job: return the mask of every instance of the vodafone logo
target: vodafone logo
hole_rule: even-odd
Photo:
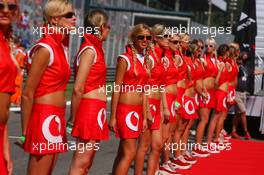
[[[226,96],[223,100],[223,107],[226,108],[227,108],[226,101]]]
[[[187,114],[191,115],[195,113],[195,110],[194,105],[192,101],[188,100],[184,105],[184,108]]]
[[[176,110],[175,105],[175,101],[173,101],[171,105],[171,112],[172,116],[176,116]]]
[[[139,119],[139,114],[137,112],[133,111],[132,111],[128,113],[126,117],[126,121],[125,121],[128,128],[132,130],[133,131],[137,132],[138,131]],[[135,123],[137,124],[133,124],[131,120],[133,118],[135,118],[137,122]]]
[[[97,117],[97,121],[99,126],[102,131],[103,129],[104,125],[106,121],[106,112],[105,108],[102,108],[98,113]]]
[[[150,104],[150,110],[152,110],[154,114],[155,113],[157,112],[157,109],[155,105],[154,104]],[[151,116],[153,117],[153,122],[152,120],[153,124],[155,120],[155,115]]]
[[[165,55],[163,58],[162,56],[162,61],[165,69],[167,69],[169,66],[169,60]]]
[[[199,102],[198,97],[199,99],[197,92],[195,96],[195,101],[197,105],[198,106],[199,106]]]
[[[231,92],[230,90],[229,97],[233,102],[235,99],[235,95],[233,89]]]
[[[55,136],[51,133],[50,129],[50,125],[53,120],[58,124],[58,128],[57,129],[60,134],[61,130],[61,122],[60,118],[56,115],[51,115],[47,117],[44,121],[42,125],[42,132],[44,137],[48,142],[53,143],[58,143],[62,142],[62,137],[61,135]]]

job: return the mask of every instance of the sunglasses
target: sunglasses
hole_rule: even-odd
[[[144,40],[145,39],[149,41],[153,38],[152,37],[151,35],[138,35],[137,38],[137,40]]]
[[[175,45],[180,43],[180,41],[176,40],[172,41],[169,41],[174,44],[175,44]]]
[[[17,9],[17,5],[15,4],[1,3],[0,4],[0,10],[5,10],[3,9],[7,6],[10,11],[18,10]]]
[[[168,39],[169,37],[169,35],[167,34],[163,34],[165,35],[156,35],[156,37],[164,39]]]
[[[74,16],[75,16],[77,15],[73,12],[69,12],[63,15],[60,16],[68,19],[69,19],[73,17]]]
[[[212,48],[215,46],[212,45],[205,45],[206,48],[210,48],[208,47]]]
[[[202,46],[199,48],[203,50],[204,48],[204,46]]]

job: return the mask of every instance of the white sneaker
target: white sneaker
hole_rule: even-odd
[[[176,173],[176,169],[175,169],[170,165],[172,164],[171,161],[168,161],[164,163],[160,166],[159,171],[158,173],[162,173],[159,175],[180,175],[177,171]]]
[[[176,158],[173,158],[172,161],[171,165],[172,165],[174,169],[184,169],[182,170],[190,169],[192,166],[192,164],[191,164],[186,161],[182,155]]]

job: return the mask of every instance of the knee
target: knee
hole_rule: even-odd
[[[149,146],[151,145],[147,144],[141,144],[138,149],[137,151],[145,153],[147,153],[148,149],[149,151]]]
[[[152,145],[152,151],[157,152],[161,152],[161,151],[163,147],[162,142],[160,141],[158,142],[153,142]]]
[[[207,118],[209,117],[202,117],[200,122],[202,122],[200,123],[205,125],[208,124],[209,119]]]
[[[136,155],[136,148],[131,148],[124,151],[124,156],[125,158],[130,160],[134,160],[134,159]]]

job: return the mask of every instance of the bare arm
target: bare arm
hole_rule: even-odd
[[[31,113],[34,100],[34,93],[41,79],[42,75],[44,72],[49,63],[49,59],[50,55],[48,50],[46,48],[40,47],[35,53],[32,59],[32,64],[29,71],[29,75],[27,80],[26,83],[25,88],[22,95],[22,102],[21,106],[22,112],[22,119],[21,117],[22,123],[22,134],[25,135],[26,133],[27,128]]]
[[[95,54],[93,50],[91,49],[86,49],[80,56],[80,61],[78,71],[74,85],[74,86],[71,99],[71,113],[70,122],[74,122],[77,110],[83,94],[85,82],[89,73],[95,58]]]
[[[125,73],[127,69],[128,64],[127,63],[124,59],[120,58],[120,59],[117,64],[116,73],[115,81],[114,86],[115,86],[119,87],[115,89],[119,90],[121,90],[120,89],[122,85]],[[115,91],[112,93],[111,108],[111,115],[110,119],[109,126],[112,131],[115,131],[116,127],[116,110],[120,95],[120,91],[113,90]]]
[[[217,88],[218,87],[220,78],[225,65],[226,64],[220,63],[219,66],[218,74],[217,74],[215,82],[215,87]]]

